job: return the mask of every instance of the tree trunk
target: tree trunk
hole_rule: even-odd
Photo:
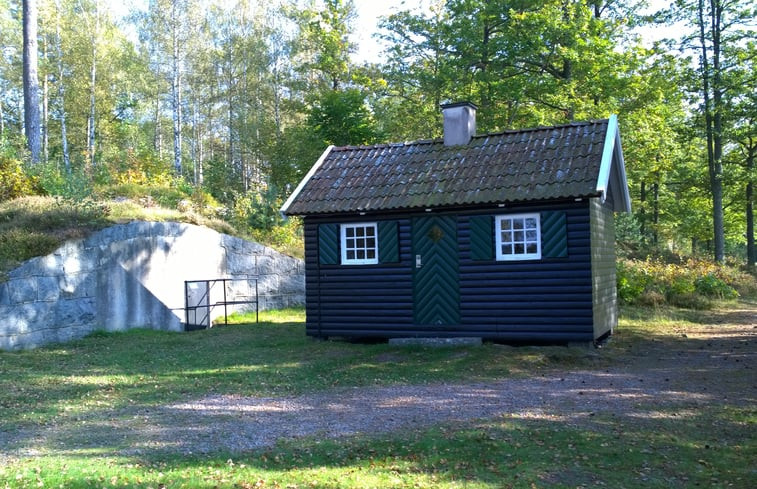
[[[99,27],[99,17],[98,2],[95,0],[95,26],[92,35],[92,52],[90,76],[90,108],[88,122],[87,153],[90,165],[94,167],[96,163],[95,160],[95,121],[96,111],[95,107],[96,101],[96,72],[97,50],[97,39]]]
[[[194,175],[194,183],[196,187],[202,186],[203,175],[202,172],[201,145],[201,132],[199,126],[199,101],[196,93],[194,93],[192,106],[193,110],[192,117],[193,134],[192,149],[192,155]]]
[[[746,230],[747,252],[747,267],[750,271],[754,271],[757,258],[757,251],[755,245],[754,214],[754,184],[752,180],[754,169],[755,151],[757,148],[753,145],[751,145],[748,152],[746,165],[748,178],[749,179],[746,188]]]
[[[49,76],[47,72],[43,75],[42,90],[42,122],[41,126],[43,162],[47,164],[49,157]],[[43,35],[42,40],[42,56],[43,60],[47,60],[49,55],[48,54],[47,37]]]
[[[639,214],[640,234],[641,239],[642,243],[647,243],[646,234],[646,212],[645,208],[646,196],[646,186],[645,181],[640,181],[640,204],[638,214]]]
[[[714,257],[715,261],[722,263],[724,259],[725,244],[724,231],[722,148],[722,98],[720,66],[720,39],[721,27],[720,22],[721,8],[719,0],[712,0],[709,14],[711,22],[713,64],[711,73],[709,60],[705,27],[705,13],[704,0],[698,0],[698,16],[699,38],[701,50],[701,62],[702,91],[704,102],[704,108],[709,177],[711,190],[713,211],[713,229]]]
[[[66,173],[70,173],[71,169],[70,164],[70,160],[67,137],[66,113],[65,106],[65,91],[63,65],[62,40],[60,32],[60,19],[61,13],[60,0],[56,0],[56,44],[57,66],[58,80],[57,80],[59,104],[59,116],[61,127],[61,138],[64,166]]]
[[[160,98],[159,94],[156,94],[155,104],[154,119],[154,140],[153,142],[154,146],[154,150],[158,156],[158,160],[162,162],[163,158],[162,147],[163,146],[162,139],[162,128],[160,106]]]
[[[173,125],[174,147],[174,171],[177,176],[182,176],[182,161],[181,156],[182,146],[181,127],[182,123],[181,116],[181,87],[178,30],[177,9],[176,2],[172,2],[171,14],[172,34],[172,75]]]
[[[24,102],[24,129],[32,163],[38,163],[40,158],[40,127],[38,65],[37,39],[37,0],[23,0],[23,80]]]
[[[659,213],[659,183],[655,182],[652,187],[653,197],[653,216],[652,239],[653,244],[656,250],[658,245],[658,235]]]
[[[2,101],[0,98],[0,139],[2,139],[4,135],[5,122],[4,121],[4,113],[3,108]]]

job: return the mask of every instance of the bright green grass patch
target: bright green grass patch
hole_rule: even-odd
[[[598,414],[592,421],[592,429],[550,420],[525,420],[507,416],[488,421],[455,427],[444,426],[375,437],[354,436],[333,440],[306,439],[282,443],[274,447],[243,454],[213,454],[205,457],[181,456],[142,458],[114,457],[96,453],[51,457],[44,456],[12,463],[0,468],[0,483],[15,488],[54,487],[77,488],[115,487],[134,488],[356,488],[389,487],[395,488],[610,487],[626,488],[751,487],[755,474],[751,464],[756,448],[748,426],[733,420],[734,415],[718,408],[708,408],[687,417],[671,417],[654,421],[654,429],[650,429],[649,421],[615,416],[611,413]]]

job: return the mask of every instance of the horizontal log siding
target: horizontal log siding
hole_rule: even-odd
[[[591,238],[592,270],[594,325],[594,340],[612,332],[617,325],[618,319],[615,251],[614,246],[614,216],[612,210],[606,205],[602,205],[597,198],[591,200],[590,204],[592,227]]]
[[[308,335],[322,337],[373,337],[399,336],[412,327],[413,316],[412,301],[412,273],[410,251],[410,219],[390,219],[398,223],[400,261],[396,263],[382,263],[375,265],[318,265],[317,232],[318,224],[328,222],[341,224],[359,222],[375,222],[381,219],[372,218],[328,220],[305,218],[306,273],[307,299],[306,311],[307,315],[306,330]]]
[[[589,212],[586,201],[563,206],[544,208],[528,208],[527,213],[554,210],[567,213],[568,256],[563,258],[548,258],[510,262],[504,261],[478,261],[470,259],[469,216],[461,216],[459,220],[461,302],[462,329],[481,336],[513,341],[589,341],[593,339],[593,326]],[[498,209],[491,212],[495,215],[519,212],[521,209]]]
[[[392,219],[399,223],[400,263],[359,266],[318,265],[317,225],[321,223],[344,223],[381,220],[375,217],[350,219],[306,217],[305,223],[307,305],[307,334],[313,336],[378,337],[429,336],[472,336],[507,341],[589,341],[593,340],[592,282],[589,204],[585,201],[561,206],[494,209],[458,213],[458,229],[461,306],[461,323],[454,326],[439,326],[429,329],[413,324],[412,268],[415,260],[411,255],[410,216]],[[493,215],[521,212],[538,212],[547,210],[566,211],[568,239],[568,257],[508,262],[471,260],[469,218],[473,215]]]

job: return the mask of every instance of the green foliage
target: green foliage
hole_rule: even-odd
[[[696,292],[707,297],[719,299],[736,299],[739,295],[735,288],[727,284],[723,279],[718,277],[713,273],[709,273],[704,276],[697,277],[693,285]]]
[[[171,166],[159,160],[153,151],[144,150],[138,153],[132,150],[126,151],[126,159],[107,165],[107,173],[111,176],[108,180],[116,184],[130,184],[150,186],[170,186],[173,182],[175,178]]]
[[[11,157],[4,152],[0,150],[0,202],[24,196],[33,195],[39,192],[38,184],[36,179],[27,175],[22,166],[21,161]]]
[[[665,303],[681,307],[700,309],[712,307],[711,299],[726,300],[735,299],[742,295],[753,297],[757,291],[754,276],[725,265],[721,266],[705,261],[691,259],[680,264],[664,263],[658,260],[637,261],[622,259],[617,262],[617,289],[620,302],[624,304],[661,305]]]
[[[277,191],[274,187],[270,187],[264,190],[254,191],[250,191],[237,198],[233,209],[234,221],[239,225],[256,230],[269,231],[283,222],[279,210],[281,203]]]
[[[302,229],[302,222],[297,218],[290,217],[285,221],[267,230],[263,229],[255,229],[251,231],[251,235],[254,240],[272,247],[283,253],[300,258],[304,258],[304,247]]]
[[[52,164],[38,164],[32,170],[37,176],[40,186],[46,195],[58,197],[74,202],[79,202],[87,199],[91,199],[93,195],[93,187],[90,175],[85,171],[80,169],[74,170],[70,173],[67,173],[56,166]]]
[[[312,108],[308,118],[308,124],[317,135],[328,145],[344,146],[349,145],[358,145],[375,143],[379,139],[376,124],[368,108],[365,104],[365,98],[361,91],[356,89],[348,89],[343,91],[327,91],[318,99]]]

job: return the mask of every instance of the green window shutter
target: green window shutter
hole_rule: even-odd
[[[378,229],[378,233],[379,263],[395,263],[400,261],[399,254],[398,222],[394,221],[380,221],[377,223]]]
[[[471,254],[471,260],[492,260],[494,257],[494,239],[493,220],[492,216],[474,216],[470,218]]]
[[[319,263],[323,265],[332,265],[340,263],[339,248],[339,225],[335,224],[319,224],[318,229],[319,259]]]
[[[565,212],[556,211],[541,212],[541,251],[542,257],[549,258],[568,257],[567,232],[567,222]]]

